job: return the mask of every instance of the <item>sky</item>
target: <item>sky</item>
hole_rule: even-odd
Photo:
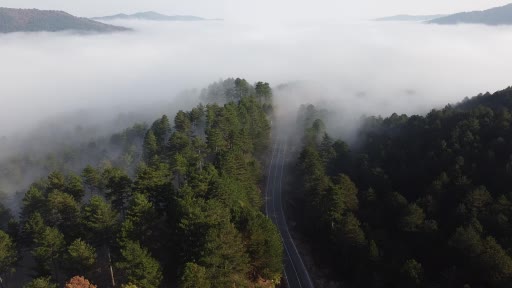
[[[76,15],[85,17],[109,15],[119,13],[129,13],[143,11],[156,11],[169,14],[189,14],[211,18],[222,18],[237,21],[254,21],[311,20],[345,18],[358,18],[365,19],[398,14],[446,14],[472,10],[480,10],[507,4],[512,0],[466,0],[460,1],[432,0],[427,1],[423,0],[360,0],[356,1],[324,0],[307,1],[301,0],[192,0],[93,0],[81,1],[59,0],[0,0],[0,7],[49,9],[56,10],[63,10]]]

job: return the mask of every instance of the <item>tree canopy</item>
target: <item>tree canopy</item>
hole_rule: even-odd
[[[66,287],[133,287],[169,287],[168,283],[175,283],[181,287],[242,287],[253,286],[263,279],[279,281],[282,275],[282,244],[276,227],[262,213],[263,201],[259,185],[263,179],[262,164],[270,143],[271,131],[272,91],[268,83],[260,82],[252,85],[244,79],[236,78],[214,84],[204,91],[205,105],[201,104],[188,111],[181,110],[172,117],[163,114],[150,125],[139,124],[111,136],[106,144],[102,154],[97,145],[88,145],[82,152],[91,155],[91,159],[83,159],[78,151],[76,156],[83,165],[79,170],[60,162],[39,181],[32,184],[21,201],[20,242],[0,231],[0,246],[7,248],[17,245],[31,252],[37,263],[36,274],[42,277],[33,280],[27,287],[44,287],[69,280]],[[0,274],[14,267],[18,249],[0,254]],[[120,157],[101,158],[110,153]]]
[[[341,140],[333,140],[327,132],[321,110],[313,106],[304,106],[299,113],[299,123],[303,124],[302,149],[297,158],[294,179],[297,198],[305,213],[297,213],[302,229],[319,250],[318,259],[332,267],[337,279],[356,287],[508,287],[512,281],[512,232],[510,225],[512,206],[511,181],[512,129],[512,87],[492,94],[481,95],[427,114],[423,116],[392,115],[386,118],[370,117],[364,119],[358,138],[352,148]]]

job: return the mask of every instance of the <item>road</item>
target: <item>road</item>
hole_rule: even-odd
[[[286,139],[277,139],[273,145],[271,160],[267,172],[267,179],[265,195],[265,204],[266,214],[278,228],[284,245],[284,254],[285,280],[288,288],[313,288],[314,286],[307,270],[290,233],[283,208],[282,194],[283,176],[284,175],[287,146]]]

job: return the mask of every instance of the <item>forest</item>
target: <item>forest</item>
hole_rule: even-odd
[[[78,147],[70,152],[53,153],[59,157],[32,159],[17,157],[3,163],[2,180],[20,174],[33,163],[49,171],[46,176],[31,184],[22,197],[18,216],[5,205],[0,205],[0,267],[1,287],[20,287],[20,279],[25,279],[24,288],[78,287],[142,287],[146,288],[167,287],[197,288],[220,287],[275,287],[281,281],[283,249],[278,230],[262,212],[263,201],[260,187],[263,177],[263,161],[270,143],[272,110],[272,91],[268,83],[261,82],[251,85],[245,79],[229,79],[213,84],[201,93],[204,103],[188,111],[180,111],[171,119],[165,114],[150,125],[138,124],[99,142]]]
[[[283,246],[277,227],[263,213],[262,183],[272,135],[272,124],[275,120],[272,89],[268,83],[258,82],[253,85],[242,79],[230,79],[211,84],[200,92],[202,103],[188,111],[179,111],[170,118],[165,114],[150,124],[138,123],[113,135],[36,158],[19,155],[0,161],[0,180],[9,179],[20,186],[34,168],[45,175],[29,185],[19,198],[18,209],[13,209],[0,197],[0,287],[51,288],[97,287],[152,288],[281,287],[283,276]],[[423,115],[391,115],[387,117],[364,117],[355,142],[331,136],[329,116],[336,112],[303,104],[295,121],[297,128],[290,138],[293,158],[288,165],[287,203],[291,207],[290,223],[295,223],[318,266],[335,287],[476,287],[507,288],[512,281],[512,118],[512,87],[492,94],[486,93]],[[324,284],[316,278],[318,288]]]
[[[345,287],[511,287],[512,275],[512,87],[492,94],[486,93],[440,109],[435,109],[424,116],[392,115],[388,117],[366,117],[359,133],[357,142],[350,146],[341,139],[332,138],[326,128],[325,111],[311,105],[302,107],[297,120],[301,128],[300,147],[294,165],[292,192],[299,198],[294,217],[298,219],[302,230],[311,243],[318,263],[330,271],[330,277]]]

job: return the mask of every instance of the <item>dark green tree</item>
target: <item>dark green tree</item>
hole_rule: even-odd
[[[88,232],[87,235],[87,239],[89,239],[95,243],[100,244],[105,244],[109,242],[115,232],[116,228],[115,229],[118,217],[116,212],[112,209],[111,205],[99,196],[93,196],[88,203],[83,206],[82,211],[82,222]]]
[[[65,259],[66,265],[66,269],[73,275],[88,273],[93,267],[96,261],[96,252],[95,248],[88,244],[84,241],[80,239],[77,239],[71,243],[67,249],[67,253]]]
[[[15,244],[9,235],[1,230],[0,231],[0,278],[2,278],[6,275],[15,271],[15,265],[18,259],[17,250]]]
[[[40,277],[33,280],[24,286],[22,287],[25,288],[56,288],[58,287],[57,284],[52,283],[51,281],[51,277]]]
[[[63,253],[64,253],[66,244],[64,239],[64,235],[56,228],[47,227],[43,233],[40,237],[35,239],[35,247],[32,252],[35,258],[38,263],[40,271],[44,273],[51,272],[54,277],[58,277],[61,266]]]
[[[74,174],[70,174],[66,176],[66,177],[64,189],[62,191],[73,196],[76,201],[80,202],[85,194],[85,191],[83,185],[82,179],[78,176]]]
[[[82,175],[83,181],[83,182],[87,188],[91,193],[99,191],[101,188],[102,181],[101,177],[101,173],[91,165],[87,165],[82,172],[81,177]]]
[[[105,179],[107,191],[106,192],[106,196],[109,201],[111,201],[113,207],[123,215],[124,215],[126,207],[128,201],[131,197],[132,191],[132,181],[130,177],[122,170],[118,168],[106,168],[103,173],[103,178]]]
[[[119,270],[126,280],[125,283],[132,283],[139,287],[158,288],[162,279],[162,274],[160,266],[157,260],[153,259],[146,248],[141,247],[139,242],[125,241],[121,250],[122,261],[117,263],[116,266]]]
[[[422,265],[413,259],[410,259],[405,262],[400,271],[401,275],[401,287],[420,287],[423,280],[423,270]]]
[[[158,147],[158,141],[153,131],[154,130],[149,130],[146,134],[143,145],[143,157],[144,161],[148,163],[152,162],[154,158],[158,153],[159,148]]]
[[[208,279],[208,275],[206,269],[194,263],[186,263],[183,274],[180,280],[179,288],[210,288],[211,286],[210,280]]]

